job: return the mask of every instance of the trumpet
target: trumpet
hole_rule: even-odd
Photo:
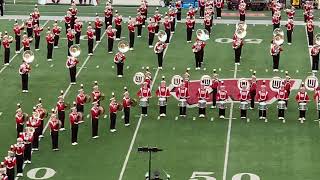
[[[27,63],[29,64],[33,62],[34,60],[34,53],[30,50],[28,50],[24,52],[22,56],[23,56],[23,60]]]
[[[70,54],[71,56],[76,58],[77,57],[81,54],[81,50],[79,45],[73,45],[69,48]]]
[[[158,36],[159,41],[164,42],[167,40],[167,35],[165,31],[161,30],[159,30],[158,34],[157,38]]]
[[[104,114],[105,112],[105,108],[104,107],[100,105],[99,107],[98,107],[101,114]]]
[[[118,45],[118,50],[123,53],[127,53],[125,52],[129,51],[129,43],[127,41],[123,41],[123,40],[119,42]]]

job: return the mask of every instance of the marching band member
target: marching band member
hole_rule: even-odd
[[[110,53],[110,54],[114,52],[112,52],[113,48],[114,38],[115,40],[117,30],[111,28],[113,27],[110,25],[109,25],[106,30],[106,34],[108,41],[108,53]]]
[[[71,113],[69,114],[69,118],[71,126],[71,141],[73,146],[79,144],[77,143],[78,137],[78,127],[79,121],[81,118],[79,115],[78,111],[77,113],[77,109],[78,108],[74,107],[72,108],[71,109]]]
[[[32,12],[33,25],[35,25],[39,26],[39,23],[40,13],[38,8],[36,4],[35,6],[33,14]]]
[[[138,10],[141,14],[143,17],[143,24],[142,22],[143,27],[145,27],[145,23],[147,16],[148,10],[148,6],[147,1],[142,0],[141,4]]]
[[[96,12],[95,27],[95,32],[96,38],[96,42],[100,42],[101,38],[101,29],[103,25],[103,23],[100,19],[97,13]]]
[[[140,12],[138,12],[135,20],[136,21],[137,33],[137,37],[141,38],[139,37],[141,37],[142,29],[142,25],[144,17],[142,16]]]
[[[30,43],[32,42],[32,38],[28,38],[26,34],[23,35],[22,44],[24,48],[24,51],[30,50]]]
[[[28,118],[24,116],[26,115],[24,115],[22,110],[20,104],[17,104],[18,110],[17,108],[15,117],[16,123],[17,138],[18,137],[20,136],[20,133],[22,133],[24,128],[24,122],[25,118]]]
[[[5,35],[4,35],[2,40],[2,44],[4,48],[4,65],[9,65],[10,51],[10,45],[13,41],[13,39],[12,38],[8,36],[7,31],[5,31]]]
[[[187,16],[191,17],[189,18],[193,20],[192,23],[193,21],[193,30],[194,32],[195,22],[195,14],[196,16],[197,9],[193,8],[194,7],[190,4],[189,8],[187,12]]]
[[[38,112],[34,111],[32,115],[32,117],[30,117],[26,124],[27,124],[28,127],[34,128],[33,138],[32,145],[32,150],[34,151],[38,151],[39,143],[39,139],[40,131],[39,131],[41,123],[40,120],[40,114]],[[34,109],[35,111],[35,106]]]
[[[292,21],[295,15],[295,7],[293,6],[291,6],[291,9],[287,9],[286,12],[286,13],[288,17],[288,19],[292,19]]]
[[[182,1],[180,0],[179,0],[175,2],[175,7],[177,10],[177,21],[180,22],[181,20],[182,5]]]
[[[155,32],[157,36],[160,27],[159,26],[161,20],[162,14],[159,13],[158,6],[155,11],[155,13],[153,17],[154,20],[156,24],[156,27]]]
[[[287,92],[289,98],[291,90],[292,86],[290,81],[291,77],[289,76],[287,70],[286,72],[286,76],[284,82],[284,87]],[[285,102],[288,103],[288,101]]]
[[[52,32],[54,35],[54,48],[58,48],[59,39],[61,31],[61,27],[59,26],[58,25],[57,20],[55,20],[55,23],[53,25]]]
[[[189,92],[187,87],[185,86],[184,81],[183,79],[180,85],[177,89],[176,94],[176,96],[179,100],[181,103],[182,101],[186,102],[189,97]],[[186,117],[186,111],[187,109],[186,104],[179,103],[180,110],[179,112],[179,116],[184,117]]]
[[[240,102],[240,103],[242,102],[246,103],[250,99],[249,96],[249,91],[248,91],[246,86],[242,86],[241,90],[239,92],[239,96],[238,94]],[[245,109],[241,109],[240,111],[240,115],[241,119],[243,119],[247,118],[247,110]]]
[[[47,59],[48,61],[52,61],[53,50],[54,40],[54,36],[52,32],[51,33],[50,28],[48,28],[46,39],[47,43]]]
[[[70,6],[69,10],[71,14],[71,23],[70,24],[72,30],[74,28],[75,20],[77,19],[78,9],[77,10],[75,2],[71,2],[71,8]]]
[[[110,116],[110,132],[116,132],[116,127],[115,129],[116,124],[117,112],[119,109],[119,105],[116,101],[114,94],[113,92],[112,94],[113,96],[110,100],[109,108]]]
[[[15,144],[13,149],[15,154],[16,160],[17,176],[17,177],[21,177],[23,176],[23,172],[24,156],[25,146],[24,142],[22,138],[18,137],[17,139],[17,143]]]
[[[20,138],[22,138],[24,142],[25,149],[24,150],[24,155],[23,159],[24,157],[24,162],[27,164],[31,164],[32,147],[32,145],[34,137],[34,129],[31,127],[26,127],[24,132],[20,134]]]
[[[92,106],[90,113],[91,111],[91,116],[92,132],[92,138],[95,139],[99,137],[98,134],[98,126],[99,118],[102,113],[99,107],[99,105],[97,101],[95,101],[91,104],[93,104],[93,108]]]
[[[223,102],[225,103],[227,100],[229,96],[228,93],[228,92],[225,88],[224,83],[222,80],[220,87],[219,85],[219,90],[217,91],[216,96],[217,101],[219,101],[220,103]],[[221,105],[219,107],[219,117],[222,119],[226,118],[225,117],[225,106],[221,106]]]
[[[281,86],[279,90],[277,92],[276,97],[279,103],[279,101],[287,102],[288,100],[288,94],[285,88],[284,84],[281,84]],[[278,105],[278,119],[280,120],[284,120],[285,110],[285,108],[283,107],[279,107]]]
[[[198,18],[203,19],[204,18],[205,4],[205,0],[199,0],[198,2],[198,6],[200,9],[200,17]]]
[[[270,52],[271,56],[272,54],[273,60],[273,70],[274,72],[278,72],[279,71],[279,67],[280,55],[281,51],[283,51],[283,50],[280,45],[275,44],[277,43],[272,42]]]
[[[187,43],[191,43],[192,36],[192,32],[194,24],[192,18],[191,20],[190,16],[187,16],[186,21],[187,38]]]
[[[192,47],[192,50],[195,55],[196,67],[195,69],[198,70],[200,70],[203,60],[202,58],[203,58],[202,52],[204,47],[205,47],[205,43],[197,38],[195,42]]]
[[[160,107],[159,111],[160,117],[164,117],[166,116],[166,112],[167,98],[170,97],[170,91],[168,87],[166,87],[166,81],[163,79],[166,77],[162,76],[162,82],[161,80],[160,85],[156,91],[156,94],[159,99],[159,107]]]
[[[190,73],[189,75],[190,68],[187,68],[183,76],[184,84],[185,87],[189,88],[190,80]]]
[[[176,9],[172,8],[174,7],[169,7],[169,10],[168,15],[170,19],[171,27],[170,32],[171,30],[172,35],[175,31],[176,17]]]
[[[149,86],[148,88],[148,83],[146,82],[144,82],[138,92],[137,95],[140,99],[140,101],[142,100],[146,100],[148,103],[148,99],[151,98],[151,91]],[[146,106],[141,106],[141,115],[146,116],[147,116],[148,112],[147,114],[148,107]]]
[[[69,70],[70,80],[70,84],[72,85],[76,84],[76,68],[77,70],[76,66],[79,62],[79,61],[76,57],[68,56],[66,64],[66,66]]]
[[[145,74],[144,72],[145,78],[144,82],[148,83],[147,84],[147,87],[150,88],[152,83],[152,74],[149,70],[149,68],[147,65],[146,69]]]
[[[58,101],[56,107],[58,116],[58,120],[61,122],[61,126],[59,130],[62,131],[66,130],[65,129],[64,124],[65,126],[65,111],[68,106],[68,105],[65,104],[63,95],[63,91],[61,91],[61,95],[58,97]]]
[[[132,105],[132,99],[130,97],[127,87],[124,87],[124,91],[125,91],[123,95],[124,96],[123,99],[122,103],[123,107],[124,116],[125,126],[130,126],[130,109]]]
[[[74,44],[73,40],[74,42],[75,34],[74,32],[69,26],[67,34],[66,37],[67,35],[67,42],[68,40],[67,45],[68,49],[67,47],[67,53],[69,57],[70,55],[70,50],[69,52],[70,47]],[[89,40],[88,38],[88,42],[89,44]]]
[[[247,6],[244,0],[241,0],[239,5],[238,8],[240,16],[240,21],[245,21],[246,6]]]
[[[244,45],[244,41],[243,38],[239,38],[238,36],[234,35],[232,47],[234,49],[235,55],[235,63],[236,65],[240,65],[241,55],[242,46]]]
[[[307,21],[312,20],[314,20],[313,10],[310,10],[307,14]]]
[[[171,24],[170,20],[168,16],[165,16],[163,24],[164,26],[165,31],[167,35],[167,38],[165,43],[169,43],[171,34]]]
[[[89,27],[88,25],[87,29],[88,45],[88,55],[91,56],[93,55],[93,51],[94,37],[95,33],[92,28],[91,25],[90,21],[89,23]]]
[[[304,14],[303,12],[304,16],[304,22],[307,22],[308,13],[313,9],[312,2],[308,1],[306,1],[303,6]]]
[[[3,160],[5,167],[6,165],[6,173],[8,177],[8,180],[14,180],[15,178],[15,174],[16,158],[14,156],[14,152],[10,150],[9,152],[8,150],[8,155],[9,156],[5,157],[4,162]]]
[[[120,40],[121,36],[122,26],[122,22],[123,20],[121,15],[118,15],[117,10],[115,16],[114,20],[116,32],[116,40]]]
[[[314,96],[313,97],[315,101],[317,107],[318,113],[318,120],[320,120],[320,105],[319,107],[320,99],[320,89],[318,86],[315,90]]]
[[[151,17],[149,20],[149,22],[147,27],[148,31],[148,42],[149,48],[152,48],[153,47],[154,35],[155,37],[156,24],[152,19]]]
[[[205,28],[209,33],[210,36],[211,33],[212,23],[212,19],[210,15],[208,14],[206,14],[204,18],[204,22]]]
[[[52,149],[53,151],[57,151],[59,150],[58,146],[59,130],[61,125],[61,121],[57,118],[55,111],[55,109],[52,109],[52,113],[50,118],[49,121],[50,132],[52,143]]]
[[[104,95],[99,89],[98,83],[96,80],[94,83],[93,90],[91,94],[93,102],[97,102],[100,106],[100,101],[103,100],[104,96]]]
[[[0,179],[3,180],[8,180],[8,176],[6,174],[6,169],[3,161],[2,163],[1,161],[0,166]],[[3,17],[3,9],[2,10],[1,8],[3,8],[2,5],[0,8],[1,9],[1,17],[2,15]]]
[[[75,44],[80,45],[80,41],[81,33],[83,25],[83,24],[78,18],[75,22],[74,28],[75,32]]]
[[[318,45],[313,45],[310,51],[310,52],[312,59],[312,72],[317,72],[319,68],[319,50],[320,46]]]
[[[277,28],[280,28],[280,19],[281,21],[280,11],[275,11],[273,16],[272,17],[273,30]]]
[[[211,108],[216,108],[217,95],[219,83],[220,82],[218,78],[218,74],[216,73],[216,69],[213,70],[212,83],[211,87],[212,89],[212,104]]]
[[[116,64],[117,68],[117,77],[121,77],[119,78],[123,77],[123,69],[124,63],[126,59],[126,58],[125,54],[119,51],[115,56],[114,59],[114,63]]]
[[[39,102],[36,106],[36,110],[35,111],[39,114],[39,118],[38,118],[40,122],[39,133],[39,137],[41,138],[45,137],[43,135],[44,122],[44,118],[48,115],[47,114],[46,110],[42,107],[42,100],[43,99],[39,98]]]
[[[263,81],[263,84],[261,86],[261,90],[258,91],[258,99],[259,103],[266,103],[267,100],[269,95],[268,96],[268,91],[266,89],[265,81]],[[266,109],[259,109],[259,119],[266,119],[267,111]],[[252,96],[251,99],[253,99]]]
[[[65,25],[66,35],[70,26],[71,28],[71,15],[70,11],[67,11],[67,13],[64,17]]]
[[[255,101],[257,90],[257,82],[256,78],[255,74],[256,76],[256,71],[254,71],[251,79],[249,92],[250,98],[250,109],[254,109]]]
[[[43,27],[41,27],[36,24],[34,26],[33,32],[34,30],[35,44],[35,50],[37,51],[39,50],[40,40],[40,34],[43,30]]]
[[[24,26],[22,23],[21,27],[17,22],[16,20],[13,28],[13,30],[15,34],[16,49],[16,53],[20,53],[21,39],[21,32],[24,28]]]
[[[112,4],[108,4],[105,8],[104,12],[105,18],[105,25],[106,29],[109,25],[112,25],[113,13],[113,9],[111,5]]]
[[[313,20],[308,20],[307,25],[306,23],[307,29],[308,39],[308,43],[309,47],[312,47],[314,40],[313,34],[314,28]]]
[[[288,21],[286,25],[284,26],[287,27],[287,37],[288,45],[291,45],[292,41],[292,35],[294,27],[294,24],[293,19],[288,19]]]
[[[297,120],[300,120],[302,124],[305,119],[306,113],[307,108],[306,110],[306,105],[309,101],[309,97],[306,91],[306,87],[305,89],[303,82],[301,85],[301,87],[295,98],[299,106],[299,119]],[[303,108],[301,108],[302,104],[305,104],[305,107]]]
[[[201,83],[200,89],[199,87],[197,93],[199,105],[199,117],[201,118],[205,117],[206,113],[206,104],[208,96],[208,91],[204,85],[202,84]],[[202,103],[199,102],[203,101],[202,102]]]
[[[28,91],[28,80],[29,74],[31,71],[31,67],[26,61],[22,61],[24,62],[20,65],[19,69],[19,73],[21,76],[22,87],[22,91],[23,93],[27,93]]]
[[[79,92],[76,98],[76,112],[82,115],[83,115],[84,111],[84,105],[87,99],[86,95],[84,93],[83,84],[81,84],[81,88],[77,91]],[[81,116],[80,120],[79,118],[79,123],[82,123],[83,122],[83,118],[82,117],[84,116]]]
[[[215,3],[216,10],[217,14],[217,19],[221,19],[221,15],[222,9],[224,5],[223,2],[224,4],[223,0],[216,0]]]
[[[134,45],[135,31],[135,21],[129,16],[128,26],[129,34],[129,46],[130,50],[135,50],[133,49]]]
[[[32,37],[33,37],[33,27],[34,23],[33,25],[32,15],[30,13],[30,17],[25,23],[25,25],[27,30],[27,34],[29,38]]]
[[[158,69],[162,69],[163,62],[164,52],[167,46],[166,43],[163,42],[159,40],[155,45],[154,50],[154,51],[157,55],[158,59]]]

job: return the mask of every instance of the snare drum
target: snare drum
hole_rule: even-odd
[[[187,105],[187,100],[185,99],[180,99],[179,102],[178,106],[181,107],[186,107]]]
[[[144,97],[140,99],[139,105],[142,107],[147,107],[148,105],[148,99]]]
[[[300,105],[299,106],[298,109],[302,111],[306,111],[307,109],[307,103],[302,102],[298,104]]]
[[[282,100],[278,101],[278,103],[277,108],[283,110],[281,109],[286,109],[286,102]]]
[[[247,110],[248,108],[248,102],[244,101],[242,102],[240,102],[240,107],[238,107],[242,110]]]
[[[220,109],[226,109],[226,102],[224,101],[217,101],[217,107]]]
[[[319,110],[320,112],[320,102],[318,102],[317,105],[317,110]]]
[[[160,97],[158,101],[158,105],[161,106],[166,106],[167,105],[166,98],[162,97]]]
[[[204,100],[199,100],[198,103],[198,107],[201,108],[206,108],[206,101]]]
[[[261,110],[266,110],[267,108],[267,104],[264,102],[259,102],[258,109]]]

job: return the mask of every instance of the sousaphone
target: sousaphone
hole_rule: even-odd
[[[159,30],[158,34],[157,38],[158,36],[159,41],[164,42],[167,40],[167,35],[165,31],[161,30]]]
[[[196,35],[198,39],[202,41],[206,41],[210,39],[209,33],[208,30],[204,29],[199,29],[196,31]]]
[[[119,42],[118,45],[118,50],[123,53],[127,53],[125,52],[129,51],[129,43],[126,41],[123,40]]]
[[[30,50],[26,50],[23,54],[22,56],[24,61],[29,64],[33,62],[34,60],[34,53]]]
[[[80,46],[78,45],[72,45],[69,49],[70,55],[75,58],[79,56],[80,56],[81,52]]]

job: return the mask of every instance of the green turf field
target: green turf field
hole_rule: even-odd
[[[14,55],[14,44],[11,45],[11,64],[6,68],[0,67],[0,157],[4,157],[10,145],[15,142],[15,127],[14,116],[17,103],[21,103],[23,110],[30,114],[39,97],[43,99],[43,106],[49,110],[54,107],[61,90],[67,90],[66,102],[73,102],[82,82],[86,93],[90,93],[94,81],[98,80],[100,88],[107,96],[102,106],[107,107],[113,91],[118,99],[122,98],[123,89],[126,85],[134,98],[139,87],[132,82],[133,75],[149,65],[154,78],[153,94],[148,117],[140,117],[140,107],[134,107],[131,112],[131,127],[125,127],[121,117],[122,113],[118,113],[116,133],[109,133],[109,117],[100,117],[99,130],[100,139],[91,139],[91,120],[86,117],[84,123],[79,126],[79,146],[71,146],[69,124],[65,127],[69,130],[60,133],[59,140],[60,152],[51,151],[51,141],[48,128],[40,144],[40,150],[32,155],[32,163],[25,166],[24,177],[20,179],[82,180],[86,179],[99,180],[138,180],[143,178],[147,170],[148,155],[136,152],[139,146],[157,146],[165,150],[153,155],[153,169],[164,170],[174,179],[181,180],[316,180],[319,175],[320,156],[318,152],[320,141],[318,137],[319,123],[314,121],[317,117],[316,107],[312,101],[309,106],[306,123],[297,122],[298,112],[294,98],[296,91],[292,91],[286,117],[286,123],[277,120],[276,104],[269,105],[268,114],[268,123],[258,120],[258,109],[249,111],[250,123],[239,119],[239,104],[235,103],[229,104],[226,113],[227,119],[219,120],[217,110],[207,109],[207,117],[203,119],[195,118],[198,114],[198,108],[188,108],[188,117],[175,119],[178,115],[177,101],[172,97],[169,101],[167,117],[158,119],[158,103],[155,93],[162,76],[166,76],[168,84],[174,74],[183,74],[189,66],[192,80],[199,80],[203,74],[211,75],[213,68],[217,69],[221,79],[238,78],[250,78],[253,70],[257,70],[257,78],[285,77],[284,71],[288,70],[292,78],[304,80],[311,72],[305,27],[296,25],[291,46],[284,44],[280,62],[280,72],[276,73],[272,72],[272,58],[269,53],[272,25],[248,25],[246,38],[260,43],[245,43],[242,52],[241,66],[234,66],[234,53],[231,43],[223,43],[233,36],[235,24],[218,24],[213,27],[213,35],[207,43],[205,54],[205,70],[194,71],[194,55],[191,50],[191,44],[187,44],[185,25],[178,23],[164,58],[164,69],[159,71],[157,67],[156,55],[147,45],[147,31],[144,29],[142,38],[136,38],[135,51],[126,52],[125,75],[122,79],[116,78],[112,54],[108,54],[106,38],[102,39],[101,43],[95,45],[94,57],[87,57],[87,41],[81,40],[82,53],[79,59],[77,85],[69,86],[69,73],[65,65],[67,53],[66,46],[66,39],[61,38],[59,49],[54,49],[53,62],[46,62],[46,46],[44,32],[41,41],[41,50],[35,53],[36,59],[32,66],[28,94],[21,94],[18,68],[22,60],[21,55]],[[9,4],[7,9],[11,15],[27,15],[33,7],[31,2],[14,6]],[[40,11],[45,15],[63,15],[69,6],[54,6],[56,8],[40,7]],[[98,11],[102,13],[103,5],[94,8],[80,7],[80,16],[92,16]],[[12,34],[13,20],[0,20],[0,32],[6,30]],[[134,15],[135,8],[118,8],[126,15]],[[128,32],[126,26],[122,32],[123,39],[128,41]],[[47,26],[52,26],[52,21],[40,21]],[[85,105],[86,116],[92,105]],[[302,19],[301,12],[297,12],[297,19]],[[3,61],[3,48],[1,48],[0,60]],[[197,28],[202,28],[202,24],[197,24]],[[269,16],[271,12],[263,12]],[[53,173],[45,168],[53,169]],[[238,17],[228,17],[234,20]],[[41,168],[35,175],[37,168]],[[263,19],[269,20],[270,16]],[[314,95],[310,90],[309,95]]]

